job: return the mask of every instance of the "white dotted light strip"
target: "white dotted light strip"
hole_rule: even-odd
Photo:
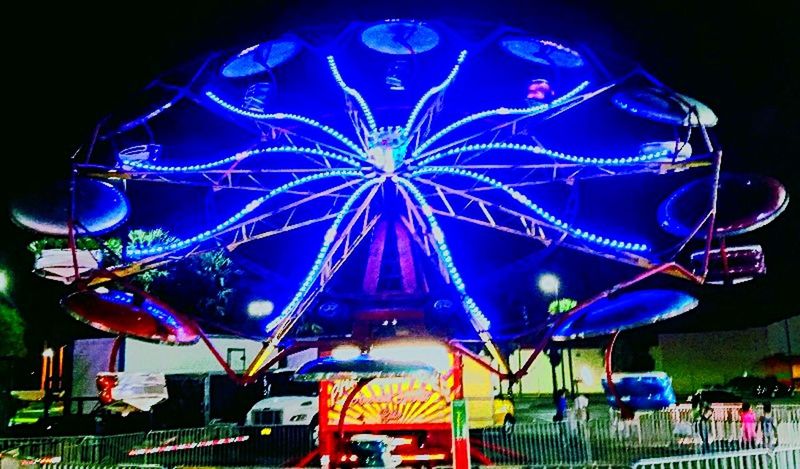
[[[295,311],[311,288],[319,275],[331,246],[337,237],[339,226],[351,209],[354,204],[366,190],[381,181],[381,179],[373,179],[359,186],[346,201],[338,213],[331,226],[327,231],[322,245],[311,268],[292,299],[281,312],[281,313],[269,322],[265,328],[265,332],[269,333],[283,320]]]
[[[560,229],[579,239],[607,248],[625,251],[644,252],[649,250],[648,245],[641,243],[635,243],[613,239],[595,234],[572,226],[568,223],[556,217],[533,202],[520,192],[492,178],[479,173],[462,169],[449,167],[424,167],[411,172],[411,178],[425,174],[445,174],[466,177],[479,182],[484,183],[508,193],[512,198],[535,212],[539,217]]]
[[[436,160],[465,152],[499,150],[506,150],[526,152],[543,155],[556,159],[582,164],[609,166],[623,166],[643,163],[672,155],[673,151],[669,149],[664,149],[635,156],[608,157],[604,158],[574,155],[549,149],[541,146],[502,142],[474,144],[453,148],[443,152],[434,154],[417,162],[418,166],[424,166]]]
[[[141,125],[157,116],[163,112],[169,109],[181,99],[183,98],[183,94],[179,93],[179,94],[147,114],[132,120],[118,128],[118,130],[114,133],[121,133]]]
[[[447,126],[422,143],[412,153],[412,157],[418,157],[426,149],[436,141],[445,135],[464,125],[468,124],[476,120],[491,116],[500,115],[535,115],[545,111],[559,106],[572,98],[589,86],[590,81],[584,81],[569,92],[561,96],[550,103],[546,104],[540,104],[525,108],[507,108],[503,107],[495,109],[479,112],[465,117]]]
[[[155,255],[182,249],[207,240],[234,224],[255,210],[271,198],[286,192],[300,185],[317,180],[334,177],[346,177],[363,176],[359,170],[349,169],[335,169],[322,173],[309,175],[284,184],[271,190],[265,195],[250,202],[241,210],[223,222],[212,228],[189,238],[162,245],[143,248],[136,248],[129,245],[126,249],[126,256],[133,258],[139,258],[151,255]]]
[[[214,102],[223,108],[236,114],[258,120],[291,120],[312,126],[333,137],[351,149],[358,155],[363,157],[363,150],[341,133],[330,127],[308,117],[287,113],[261,113],[247,110],[236,106],[226,101],[211,91],[206,91],[205,95]]]
[[[453,285],[461,296],[461,300],[464,307],[468,314],[472,317],[480,332],[488,331],[490,325],[489,321],[472,298],[467,294],[465,285],[454,263],[449,249],[445,241],[444,234],[432,212],[431,208],[424,196],[415,185],[406,179],[397,177],[397,182],[407,189],[419,205],[423,213],[426,218],[435,242],[437,252],[444,265],[447,270]]]
[[[247,441],[249,438],[248,434],[243,436],[231,437],[209,440],[203,440],[194,442],[166,445],[156,447],[133,449],[128,452],[128,456],[137,456],[160,453],[178,451],[206,447],[222,445]]]
[[[367,103],[359,92],[355,89],[348,86],[342,77],[339,71],[333,56],[327,56],[328,65],[335,80],[341,89],[347,94],[353,97],[358,103],[363,112],[370,130],[375,131],[377,128],[376,122],[372,113]]]
[[[233,155],[217,160],[200,164],[176,166],[158,165],[137,161],[125,161],[124,164],[131,167],[144,170],[162,172],[180,172],[201,171],[216,167],[223,166],[234,162],[241,161],[254,156],[278,153],[286,153],[304,155],[313,155],[336,160],[346,163],[357,168],[361,167],[360,163],[351,157],[320,149],[308,147],[286,146],[262,148],[239,152]]]
[[[406,139],[411,132],[413,124],[426,102],[430,97],[446,88],[450,85],[457,75],[461,65],[467,56],[467,50],[462,50],[457,58],[457,62],[443,82],[438,85],[431,88],[422,96],[413,109],[405,125],[403,135]]]

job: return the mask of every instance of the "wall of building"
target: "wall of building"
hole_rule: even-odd
[[[767,326],[767,339],[770,354],[800,355],[800,315],[786,319],[786,321],[780,321]]]
[[[130,338],[126,338],[119,352],[117,367],[118,371],[148,373],[181,374],[195,374],[224,371],[222,367],[202,341],[189,346],[173,346],[146,342]],[[74,344],[72,372],[73,378],[72,392],[74,397],[97,397],[95,378],[100,371],[108,371],[109,358],[114,338],[109,338],[76,340]],[[253,359],[261,348],[261,342],[233,337],[213,337],[209,338],[224,359],[230,359],[229,363],[235,371],[241,372]]]
[[[598,349],[573,349],[573,376],[577,383],[578,392],[589,393],[602,393],[603,389],[600,381],[605,375],[602,355]],[[546,355],[542,354],[537,357],[529,371],[515,388],[515,392],[538,394],[552,394],[552,378],[550,361]],[[531,349],[522,349],[521,351],[512,353],[509,359],[509,364],[513,372],[517,370],[525,363],[532,353]],[[565,374],[567,381],[565,388],[569,389],[569,368],[565,351],[564,358]],[[561,365],[557,369],[557,379],[561,386]]]
[[[75,341],[72,356],[72,396],[78,398],[93,398],[97,397],[97,391],[95,380],[98,373],[104,371],[108,371],[109,357],[113,342],[112,338],[103,338],[99,339],[86,339]]]
[[[124,352],[125,357],[123,370],[127,372],[158,372],[168,374],[183,374],[217,372],[224,370],[218,362],[204,343],[200,341],[193,345],[175,346],[156,344],[133,339],[126,339]],[[262,346],[260,342],[252,340],[232,337],[210,337],[211,342],[223,358],[227,360],[234,371],[242,372],[260,350]]]
[[[659,353],[653,354],[656,361],[656,369],[664,371],[672,377],[674,390],[680,394],[688,394],[699,388],[712,384],[721,384],[734,377],[741,376],[745,373],[756,375],[760,372],[759,360],[771,353],[768,339],[767,328],[755,328],[736,331],[724,331],[704,333],[659,334]]]

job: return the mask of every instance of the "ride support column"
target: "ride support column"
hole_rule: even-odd
[[[451,413],[452,433],[452,445],[453,469],[467,469],[471,468],[468,418],[466,402],[464,398],[463,383],[463,361],[461,353],[457,350],[453,351],[453,397]]]

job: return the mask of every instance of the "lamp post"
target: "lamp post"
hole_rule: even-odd
[[[539,276],[537,283],[539,291],[547,295],[555,295],[557,305],[559,300],[560,280],[556,275],[551,273],[544,273]],[[555,360],[561,361],[559,356],[554,355],[554,351],[551,347],[548,352],[548,356],[551,366],[551,372],[553,396],[554,401],[556,401],[558,389],[556,369],[556,365]]]

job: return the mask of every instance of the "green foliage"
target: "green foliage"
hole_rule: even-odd
[[[157,229],[145,230],[138,229],[132,230],[128,233],[128,241],[137,247],[142,249],[151,247],[156,244],[168,244],[179,240],[173,236],[172,236],[166,231],[160,228],[155,228]]]
[[[571,310],[577,306],[577,301],[573,299],[567,298],[562,298],[551,302],[548,307],[548,313],[552,315],[555,314],[559,314],[567,312]]]
[[[185,259],[171,266],[168,277],[159,278],[154,281],[152,287],[152,292],[180,311],[192,315],[213,319],[218,319],[224,317],[228,314],[227,310],[233,293],[231,286],[233,276],[237,273],[234,268],[230,259],[224,251],[202,253]]]
[[[103,240],[82,237],[75,240],[77,250],[102,250],[106,254],[110,254],[112,259],[122,259],[124,245],[121,239],[116,237]],[[168,234],[165,230],[160,229],[144,230],[138,229],[128,232],[128,242],[140,247],[147,247],[154,244],[170,243],[178,239]],[[48,237],[31,242],[28,246],[28,250],[37,256],[47,249],[68,249],[68,238]],[[169,277],[169,272],[161,269],[152,269],[133,276],[132,281],[144,290],[149,291],[152,284],[156,279]],[[105,265],[113,265],[115,262],[105,262]]]
[[[25,325],[18,311],[13,307],[0,301],[0,357],[4,358],[13,357],[23,357],[26,353],[24,338]]]
[[[128,234],[128,242],[133,245],[139,248],[146,248],[156,244],[167,244],[178,240],[160,227],[152,230],[143,230],[139,229],[131,230]],[[150,291],[154,282],[160,279],[165,279],[170,276],[170,272],[163,269],[151,269],[136,275],[133,279],[138,286],[146,291]],[[123,244],[119,239],[112,239],[107,243],[110,248],[119,250],[114,253],[118,258],[122,258]]]
[[[198,254],[172,264],[167,268],[147,270],[130,278],[135,285],[144,290],[153,293],[178,309],[189,314],[215,318],[224,317],[233,293],[230,280],[235,273],[231,260],[223,250]],[[147,230],[137,229],[129,231],[126,242],[141,249],[171,243],[179,240],[161,228]],[[113,258],[122,259],[124,244],[120,238],[109,238],[101,242],[92,238],[76,238],[77,249],[95,250],[102,249]],[[39,254],[46,249],[68,248],[68,242],[66,238],[47,237],[30,243],[28,249],[35,254]],[[114,287],[124,287],[112,281]]]
[[[134,280],[144,289],[163,299],[180,311],[193,315],[211,318],[224,317],[233,291],[230,287],[230,279],[234,272],[231,260],[224,251],[213,251],[191,256],[171,265],[168,269],[152,269],[137,275]],[[159,228],[150,230],[131,230],[128,235],[129,243],[141,248],[172,243],[178,240],[165,230]]]
[[[66,238],[47,237],[29,243],[27,249],[35,255],[40,255],[45,249],[64,249],[68,248],[68,239]],[[96,240],[92,238],[76,238],[76,247],[80,250],[97,250],[101,249],[100,243]]]

